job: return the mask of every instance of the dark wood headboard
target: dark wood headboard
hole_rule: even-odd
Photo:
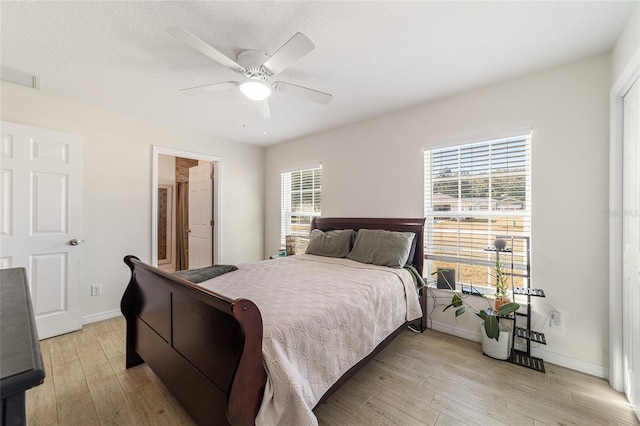
[[[344,218],[316,217],[312,219],[311,230],[316,229],[325,230],[351,229],[355,230],[364,229],[379,229],[402,232],[412,232],[416,234],[416,245],[414,258],[412,264],[418,271],[421,275],[423,273],[424,255],[424,228],[425,218]]]

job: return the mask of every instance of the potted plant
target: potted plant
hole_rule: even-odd
[[[497,310],[503,305],[507,303],[511,302],[509,295],[509,284],[508,279],[509,277],[503,265],[498,256],[497,255],[492,264],[492,268],[495,275],[496,280],[495,284],[494,305],[494,309]]]
[[[512,333],[512,329],[504,325],[505,321],[500,323],[499,318],[505,318],[515,313],[521,306],[517,303],[508,301],[501,304],[497,309],[489,305],[487,309],[479,310],[464,300],[461,294],[454,289],[445,277],[445,281],[453,293],[451,303],[444,308],[443,312],[451,308],[456,308],[455,313],[456,318],[466,312],[467,308],[473,311],[475,315],[481,319],[481,329],[483,348],[483,352],[487,355],[499,359],[506,359],[510,356]],[[505,278],[502,282],[506,290],[507,280],[505,274]],[[503,272],[502,266],[497,263]],[[442,274],[445,270],[440,270]]]

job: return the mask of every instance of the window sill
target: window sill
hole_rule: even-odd
[[[470,295],[482,297],[492,297],[493,289],[487,287],[471,285],[468,284],[462,285],[460,283],[456,283],[456,290],[466,295]],[[450,292],[453,290],[437,288],[436,284],[429,283],[426,287],[430,289]]]

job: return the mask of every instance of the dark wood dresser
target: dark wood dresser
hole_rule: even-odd
[[[25,412],[25,391],[42,383],[45,375],[25,268],[0,269],[0,368],[1,422],[2,426],[26,425]]]

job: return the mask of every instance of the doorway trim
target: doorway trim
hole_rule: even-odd
[[[212,155],[152,145],[152,165],[151,212],[151,265],[157,267],[158,263],[157,257],[158,257],[157,243],[158,235],[157,229],[158,225],[157,219],[158,197],[157,193],[158,181],[158,160],[160,154],[177,157],[206,161],[214,163],[214,170],[215,176],[213,184],[213,219],[214,223],[213,230],[213,264],[218,264],[221,257],[219,240],[217,231],[222,223],[221,221],[219,205],[220,194],[221,166],[221,158]]]
[[[623,392],[624,383],[623,372],[623,302],[622,298],[623,290],[622,279],[623,249],[622,245],[623,237],[622,232],[623,224],[622,220],[623,198],[622,188],[623,146],[623,103],[624,97],[636,81],[640,79],[640,49],[632,58],[612,87],[610,94],[610,150],[609,173],[609,314],[609,354],[610,358],[609,381],[612,387],[619,392]]]

